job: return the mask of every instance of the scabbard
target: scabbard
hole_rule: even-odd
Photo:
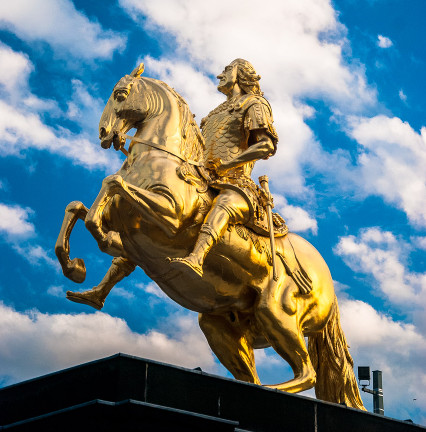
[[[275,238],[274,231],[272,213],[273,204],[272,203],[272,198],[269,189],[268,178],[265,174],[264,176],[259,177],[259,182],[261,186],[267,194],[268,200],[266,207],[267,213],[268,224],[270,239],[271,252],[272,258],[273,278],[276,282],[278,279],[276,264]]]

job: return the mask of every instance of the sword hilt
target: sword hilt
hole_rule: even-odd
[[[272,213],[273,203],[271,194],[269,190],[269,180],[267,175],[259,176],[259,182],[262,188],[267,195],[267,212],[269,229],[272,261],[273,274],[273,278],[276,282],[278,279],[277,268],[275,258],[275,238],[274,233],[273,218]]]
[[[265,192],[267,196],[267,206],[270,206],[272,210],[273,207],[274,209],[273,199],[269,189],[269,179],[267,175],[264,175],[259,177],[259,181],[260,185]]]

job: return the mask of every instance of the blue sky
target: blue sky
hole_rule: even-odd
[[[77,199],[90,206],[98,192],[103,178],[117,170],[123,155],[100,148],[97,127],[101,113],[115,83],[139,62],[145,61],[145,75],[164,80],[184,96],[198,121],[224,99],[216,90],[216,76],[233,58],[242,57],[252,62],[262,78],[260,84],[272,106],[280,142],[277,155],[256,165],[254,176],[269,174],[276,205],[291,229],[311,241],[325,258],[335,279],[344,329],[356,364],[383,370],[386,415],[401,419],[409,418],[426,425],[426,284],[425,261],[426,239],[426,155],[425,96],[426,57],[424,20],[426,5],[423,0],[307,0],[198,2],[194,0],[124,1],[17,0],[0,6],[0,328],[0,382],[4,385],[121,351],[223,375],[228,374],[211,353],[197,325],[196,313],[186,311],[165,297],[140,269],[113,289],[102,313],[65,300],[65,290],[95,287],[109,267],[110,258],[101,253],[82,223],[78,224],[71,239],[72,256],[84,257],[89,272],[84,286],[77,286],[62,276],[53,251],[66,204]],[[261,379],[269,384],[290,379],[290,367],[270,350],[256,354]],[[366,406],[371,410],[371,396],[362,394]]]

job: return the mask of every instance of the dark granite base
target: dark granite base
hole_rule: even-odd
[[[0,389],[0,430],[23,431],[51,430],[70,431],[194,431],[237,431],[346,432],[403,432],[426,431],[423,427],[330,403],[267,389],[257,386],[196,371],[120,354],[92,362]]]

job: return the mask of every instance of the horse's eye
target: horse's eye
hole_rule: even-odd
[[[130,92],[126,89],[119,89],[114,92],[114,99],[120,102],[124,101],[127,97],[129,93]]]

